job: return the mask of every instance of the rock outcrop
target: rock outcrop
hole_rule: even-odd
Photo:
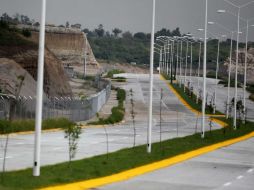
[[[44,91],[49,97],[56,96],[71,96],[72,94],[71,88],[68,82],[68,78],[64,71],[63,67],[60,61],[56,58],[54,54],[52,53],[46,48],[45,51],[45,56],[44,79]],[[38,53],[38,44],[34,43],[36,44],[13,46],[11,45],[7,47],[3,46],[0,46],[0,58],[6,58],[12,60],[18,64],[32,76],[35,81],[37,80],[37,75]],[[4,63],[0,61],[0,65]],[[35,96],[35,94],[31,94],[31,96]]]
[[[254,48],[249,48],[247,56],[247,82],[249,83],[253,83],[254,85]],[[245,56],[245,49],[240,49],[239,52],[239,59],[238,72],[240,75],[244,75]],[[235,71],[236,53],[237,52],[235,52],[232,59],[232,72],[236,72]],[[228,72],[229,60],[229,58],[224,64],[224,65],[227,69]]]

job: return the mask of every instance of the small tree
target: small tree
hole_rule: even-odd
[[[239,126],[238,124],[239,128],[241,126],[244,114],[244,106],[242,100],[238,100],[236,105],[236,109],[238,114]]]
[[[2,175],[1,177],[3,182],[4,178],[4,174],[6,169],[6,160],[8,148],[9,139],[9,135],[11,132],[11,123],[9,121],[5,120],[4,120],[0,122],[0,134],[2,135],[6,135],[6,137],[3,149],[3,156],[2,171]]]
[[[115,28],[111,31],[113,32],[115,37],[117,38],[118,37],[121,32],[122,34],[122,30],[119,29],[119,28]]]
[[[161,87],[160,101],[160,147],[161,149],[162,135],[162,108],[163,94],[163,90]]]
[[[75,156],[77,151],[78,143],[78,139],[79,139],[82,132],[81,127],[78,125],[73,124],[71,125],[70,125],[66,128],[64,132],[65,132],[65,138],[69,139],[68,140],[69,152],[69,166],[72,160]]]
[[[131,116],[133,124],[133,136],[134,134],[133,139],[133,147],[135,147],[136,143],[136,134],[135,119],[134,104],[133,95],[133,91],[134,90],[130,89],[130,93],[131,99],[130,98],[131,108]]]
[[[6,135],[5,143],[3,151],[3,157],[2,174],[6,173],[5,172],[6,164],[6,158],[8,149],[9,139],[9,135],[11,132],[11,122],[12,122],[15,111],[18,101],[22,86],[23,86],[25,78],[25,75],[18,75],[17,78],[18,82],[16,82],[15,86],[14,97],[12,97],[9,99],[10,103],[9,108],[9,113],[5,121],[2,121],[0,124],[0,134],[2,134]],[[2,181],[3,179],[3,174],[2,176]],[[10,121],[7,121],[8,120]]]

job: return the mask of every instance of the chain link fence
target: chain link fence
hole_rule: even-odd
[[[56,118],[66,118],[72,121],[84,121],[89,119],[95,116],[96,114],[108,100],[110,96],[111,90],[111,85],[110,81],[105,80],[98,78],[95,83],[100,91],[96,94],[87,98],[60,97],[56,97],[44,98],[43,107],[43,119]],[[17,99],[13,96],[4,94],[0,94],[0,119],[7,119],[11,116],[14,119],[34,119],[36,110],[36,98],[34,97],[19,96]],[[11,107],[11,103],[15,105]]]

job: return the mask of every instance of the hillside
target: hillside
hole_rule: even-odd
[[[22,36],[20,31],[14,28],[10,28],[9,26],[2,22],[1,21],[0,28],[0,58],[5,58],[14,62],[18,64],[32,76],[36,82],[37,76],[37,70],[38,48],[38,43],[35,41],[31,42],[27,37]],[[70,86],[68,82],[68,79],[64,71],[63,67],[61,63],[51,51],[47,47],[45,50],[45,61],[44,88],[44,92],[49,96],[71,96],[72,94]],[[1,60],[0,64],[4,64]],[[36,94],[30,94],[33,96]],[[28,76],[27,74],[24,75]]]

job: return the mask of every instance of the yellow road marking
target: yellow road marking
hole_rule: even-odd
[[[160,76],[161,80],[164,80],[169,88],[180,101],[185,107],[195,114],[199,116],[199,115],[203,114],[201,112],[194,109],[184,100],[178,92],[174,89],[172,85],[168,83],[166,79],[161,75]],[[214,118],[210,118],[213,122],[218,124],[222,126],[223,127],[229,126],[228,125],[228,124],[220,120]],[[217,117],[217,118],[221,117],[225,117],[225,115],[218,115],[210,114],[206,114],[206,116],[211,117]]]
[[[195,150],[182,154],[167,159],[142,166],[115,174],[109,176],[78,182],[73,183],[64,185],[55,186],[39,189],[42,190],[83,190],[97,187],[105,185],[112,183],[123,181],[149,172],[171,166],[176,164],[187,160],[198,156],[218,149],[227,146],[249,139],[254,137],[254,132],[249,133],[249,134],[233,139],[218,143],[208,146]]]

